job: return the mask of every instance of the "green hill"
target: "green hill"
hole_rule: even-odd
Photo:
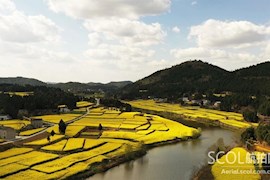
[[[8,84],[24,86],[28,85],[35,86],[45,86],[59,88],[65,91],[76,93],[79,92],[93,92],[98,91],[111,92],[115,92],[116,90],[125,86],[132,83],[131,81],[127,81],[111,82],[106,84],[100,83],[91,83],[93,82],[87,83],[72,82],[62,83],[47,83],[40,81],[36,79],[21,77],[10,77],[6,78],[0,78],[0,85],[3,84]]]
[[[155,72],[155,73],[123,88],[120,94],[123,99],[144,98],[150,96],[168,98],[176,98],[180,97],[185,93],[193,93],[197,92],[202,93],[207,93],[227,91],[236,92],[243,92],[253,94],[265,94],[270,95],[270,61],[246,68],[241,69],[231,72],[210,64],[200,61],[194,60],[196,61],[188,61],[170,68]]]
[[[7,78],[0,78],[0,84],[10,84],[25,85],[40,86],[44,86],[47,84],[43,82],[36,79],[29,78],[19,77],[9,77]]]

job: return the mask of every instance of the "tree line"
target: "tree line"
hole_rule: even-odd
[[[79,98],[70,93],[62,91],[61,89],[48,87],[44,86],[32,86],[28,85],[24,86],[16,85],[4,84],[0,84],[0,114],[7,114],[14,118],[20,118],[24,115],[33,115],[38,114],[42,111],[47,110],[53,111],[57,111],[57,106],[61,104],[65,104],[71,109],[76,108],[76,103],[79,99]],[[33,92],[33,95],[27,96],[21,96],[5,94],[4,92],[29,92]]]

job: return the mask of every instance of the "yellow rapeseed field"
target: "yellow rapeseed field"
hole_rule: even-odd
[[[48,142],[47,138],[45,138],[38,140],[26,143],[23,144],[26,145],[45,145],[49,144],[53,142],[61,139],[64,138],[64,135],[57,135],[57,134],[53,136],[50,136],[50,140]]]
[[[63,150],[64,151],[68,151],[75,150],[83,148],[85,139],[83,138],[69,138]]]
[[[99,155],[97,156],[85,161],[77,163],[65,169],[55,172],[49,174],[30,169],[5,177],[5,179],[10,180],[21,180],[38,179],[43,180],[56,179],[65,179],[72,175],[82,172],[90,168],[92,164],[103,161],[103,160],[107,158],[108,157],[101,155]]]
[[[21,129],[27,125],[30,124],[30,121],[24,120],[15,119],[13,120],[4,120],[0,121],[0,125],[7,126],[5,127],[10,127],[16,130],[20,130]]]
[[[55,151],[62,151],[66,144],[67,140],[65,139],[63,140],[62,140],[56,143],[50,145],[44,146],[41,148],[42,150]]]
[[[205,119],[214,121],[218,121],[226,126],[234,127],[243,129],[252,126],[256,126],[256,124],[252,124],[245,121],[242,115],[243,114],[238,113],[221,111],[196,107],[180,106],[179,104],[159,103],[154,102],[156,101],[150,100],[137,100],[128,102],[130,104],[134,107],[149,110],[161,112],[169,112],[181,115],[187,118],[189,118],[195,120],[200,121],[200,119]]]
[[[37,116],[34,118],[40,118],[44,120],[45,121],[53,123],[58,124],[61,119],[65,122],[68,121],[69,121],[77,117],[81,116],[81,114],[63,114],[59,115],[49,115]]]
[[[0,174],[0,178],[3,176],[5,176],[9,174],[10,174],[23,170],[28,169],[28,166],[23,165],[15,163],[11,164],[8,164],[0,167],[1,169]]]
[[[32,151],[34,150],[31,148],[13,148],[6,150],[7,151],[0,152],[0,158],[1,160],[6,158],[22,154]]]
[[[33,158],[40,157],[44,156],[46,153],[37,151],[32,151],[24,154],[22,154],[15,156],[10,157],[5,159],[1,159],[0,162],[0,166],[2,166],[13,163],[19,163],[25,160]]]
[[[143,143],[148,144],[152,144],[175,139],[185,139],[189,137],[195,137],[200,134],[199,130],[185,126],[181,124],[158,116],[136,112],[121,113],[117,110],[110,110],[103,108],[93,108],[88,115],[72,123],[68,124],[65,135],[59,135],[59,129],[57,124],[47,129],[49,133],[54,130],[56,134],[50,137],[50,141],[45,138],[26,143],[24,145],[40,147],[42,151],[46,151],[51,153],[35,151],[30,148],[16,148],[0,153],[0,169],[3,165],[4,172],[2,172],[5,179],[19,180],[28,179],[61,179],[66,178],[89,169],[93,163],[101,161],[126,154],[140,149]],[[40,116],[51,122],[58,123],[59,119],[66,121],[73,119],[75,115],[66,114],[64,115],[54,115]],[[23,135],[29,135],[39,130],[26,131],[21,133]],[[99,139],[89,139],[89,135],[96,135],[93,137]],[[102,124],[103,129],[98,131],[99,124]],[[82,137],[74,138],[81,133]],[[62,155],[51,154],[55,152]],[[9,169],[14,165],[15,169]]]
[[[20,136],[27,136],[32,135],[45,129],[46,128],[36,128],[38,129],[34,129],[25,131],[19,133]]]
[[[42,162],[52,160],[57,158],[59,156],[56,154],[48,153],[40,152],[40,154],[39,155],[32,158],[24,159],[16,163],[27,166],[31,166]]]
[[[89,159],[98,155],[101,155],[112,151],[118,149],[121,145],[113,143],[107,143],[103,145],[93,149],[86,151],[73,154],[65,156],[49,162],[45,163],[33,167],[31,168],[45,173],[52,173],[67,168],[76,163],[88,160]]]
[[[148,128],[152,125],[150,124],[145,124],[145,125],[137,127],[136,130],[145,130],[150,129]]]
[[[134,130],[142,125],[139,124],[129,124],[123,123],[118,127],[121,129],[132,130]]]
[[[70,137],[74,137],[75,136],[82,131],[85,127],[86,126],[81,126],[77,125],[79,126],[75,125],[68,125],[66,129],[65,135],[69,136]]]
[[[135,132],[125,131],[104,131],[102,134],[101,138],[111,138],[122,139],[126,139],[135,140],[143,136],[144,135],[140,135]]]
[[[106,141],[99,139],[85,139],[84,147],[83,148],[85,149],[89,149],[99,146],[106,143],[104,142]]]
[[[253,180],[257,179],[261,179],[260,175],[255,173],[255,175],[251,172],[255,170],[254,162],[251,157],[249,152],[242,148],[238,147],[233,149],[223,156],[217,161],[215,163],[212,167],[212,174],[214,175],[215,179],[216,180],[242,180],[253,179]],[[238,172],[239,173],[234,173],[234,172]]]
[[[34,95],[34,92],[5,92],[5,94],[10,94],[8,95],[13,96],[16,95],[14,96],[19,96],[23,97],[26,96]]]
[[[87,107],[92,105],[95,104],[87,101],[78,101],[80,102],[76,102],[76,107],[79,108]]]

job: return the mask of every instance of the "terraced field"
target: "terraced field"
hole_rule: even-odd
[[[4,120],[0,121],[0,125],[7,126],[5,127],[10,127],[16,130],[20,130],[21,129],[31,123],[29,122],[31,121],[16,119],[12,120]]]
[[[86,101],[80,101],[76,103],[76,107],[78,108],[82,108],[87,107],[93,105],[93,103]]]
[[[41,131],[45,129],[46,128],[36,128],[38,129],[34,129],[25,131],[19,133],[20,136],[27,136],[32,135]]]
[[[53,123],[58,124],[61,119],[65,122],[69,121],[77,117],[81,116],[81,114],[63,114],[59,115],[51,115],[37,116],[34,118],[40,118],[44,120],[42,121],[45,121]]]
[[[27,96],[34,95],[34,92],[4,92],[4,94],[9,94],[11,96],[21,96],[22,97]]]
[[[134,107],[138,108],[143,109],[160,112],[170,112],[175,114],[179,114],[187,119],[198,120],[196,121],[206,120],[219,122],[222,126],[235,128],[240,129],[244,129],[253,126],[257,126],[257,123],[249,123],[245,121],[244,120],[243,115],[238,113],[221,111],[196,107],[180,106],[179,104],[159,103],[154,102],[156,101],[150,100],[138,100],[134,101],[128,102],[130,104]]]
[[[122,113],[116,110],[100,108],[96,108],[89,111],[88,115],[70,124],[68,123],[65,135],[59,134],[57,124],[48,129],[48,132],[54,130],[56,134],[49,139],[45,138],[35,140],[30,142],[24,143],[24,147],[18,148],[13,148],[0,153],[0,170],[1,168],[0,178],[10,179],[14,180],[19,179],[64,179],[85,171],[91,169],[94,164],[139,150],[145,145],[150,145],[171,140],[178,139],[196,138],[200,135],[200,131],[196,129],[188,127],[176,122],[157,116],[135,112]],[[59,115],[41,116],[46,121],[57,123],[57,119],[62,119],[67,121],[75,117],[67,113],[66,115]],[[21,134],[29,135],[43,129],[39,129],[22,132]],[[100,123],[102,126],[102,131],[98,130]]]

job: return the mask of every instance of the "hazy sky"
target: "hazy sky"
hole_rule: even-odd
[[[270,0],[265,0],[0,0],[0,77],[9,77],[20,76],[29,77],[51,82],[65,82],[69,81],[90,82],[104,82],[124,80],[137,80],[151,74],[155,71],[189,60],[198,59],[220,66],[228,70],[232,70],[265,61],[270,60]]]

